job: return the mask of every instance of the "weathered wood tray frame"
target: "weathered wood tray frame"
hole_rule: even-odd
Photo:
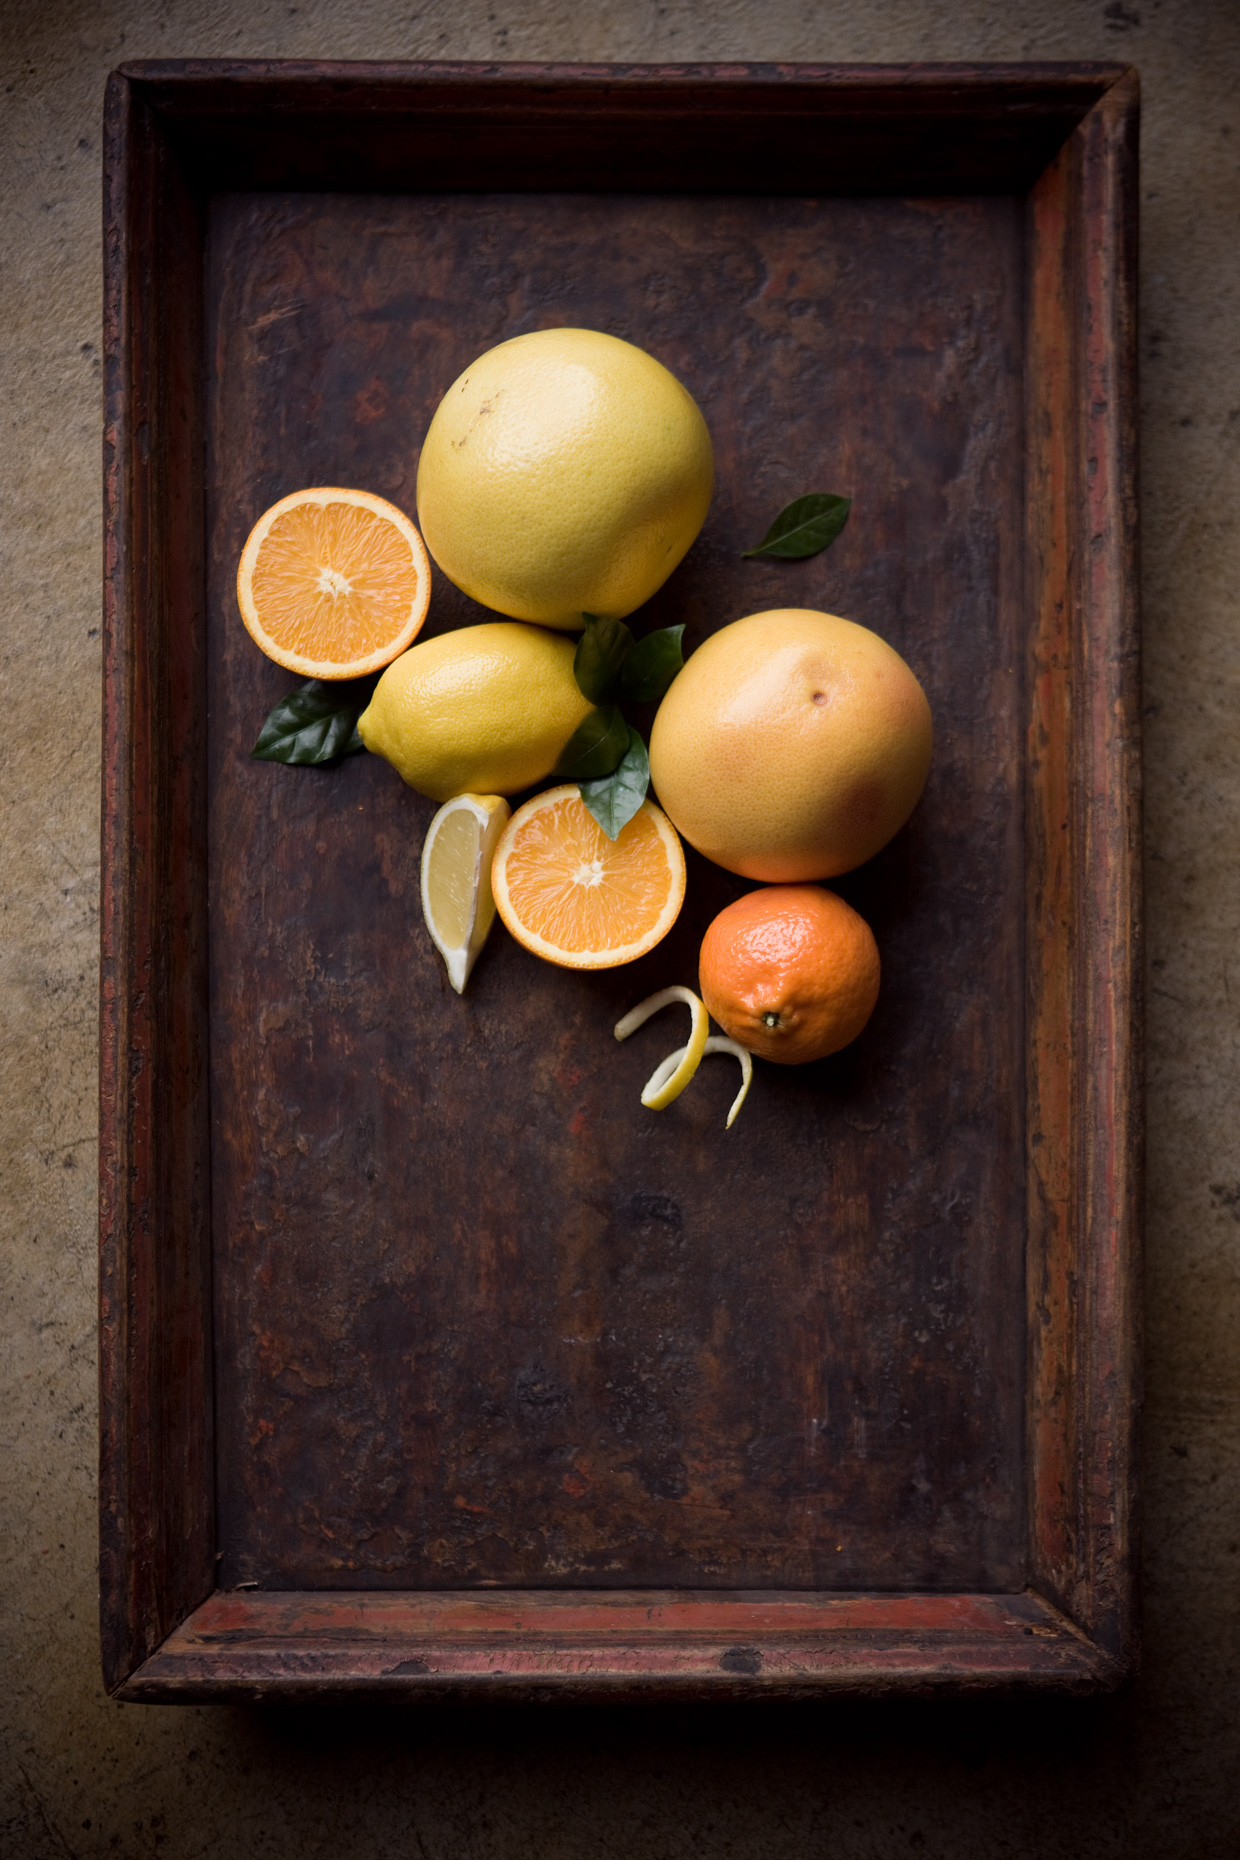
[[[1077,1691],[1115,1686],[1132,1667],[1140,1178],[1140,913],[1134,350],[1137,85],[1131,71],[1109,66],[602,68],[217,64],[136,64],[108,86],[105,225],[107,376],[101,1136],[102,1615],[105,1680],[119,1698],[160,1702],[365,1690],[402,1699],[452,1694],[758,1696],[1020,1684]],[[1020,1594],[579,1591],[217,1591],[215,1575],[207,1067],[202,281],[204,197],[217,188],[418,189],[433,171],[439,187],[832,193],[1017,194],[1027,199],[1026,444],[1028,671],[1027,850],[1027,1367],[1028,1585]]]

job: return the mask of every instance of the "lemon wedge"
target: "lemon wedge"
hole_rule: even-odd
[[[462,793],[447,801],[432,818],[424,843],[421,867],[421,896],[424,918],[432,939],[444,959],[452,987],[459,995],[462,991],[490,930],[496,914],[490,876],[494,850],[512,812],[506,800],[499,796]]]
[[[753,1076],[752,1058],[748,1051],[728,1037],[711,1035],[705,1042],[702,1057],[719,1053],[730,1054],[739,1060],[742,1073],[741,1087],[728,1113],[725,1128],[730,1128],[746,1098]],[[688,1048],[683,1047],[668,1055],[652,1076],[647,1087],[647,1093],[659,1090],[666,1080],[670,1080],[684,1061]]]
[[[614,1033],[616,1040],[623,1041],[663,1007],[680,1001],[689,1006],[692,1016],[692,1027],[689,1043],[678,1051],[676,1065],[668,1071],[666,1060],[647,1083],[640,1099],[644,1106],[658,1110],[665,1108],[682,1092],[695,1073],[707,1044],[709,1020],[704,1004],[694,992],[684,986],[673,985],[655,993],[636,1006],[615,1025]]]

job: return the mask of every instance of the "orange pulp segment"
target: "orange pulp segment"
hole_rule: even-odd
[[[676,921],[685,893],[685,864],[679,838],[663,812],[646,800],[614,841],[607,838],[584,805],[575,784],[551,788],[524,805],[512,817],[497,847],[491,877],[497,910],[511,933],[525,948],[547,960],[570,968],[601,969],[630,962],[654,948]]]
[[[238,602],[246,628],[267,656],[307,678],[340,679],[357,677],[378,670],[404,651],[420,630],[429,605],[430,565],[418,530],[404,513],[382,498],[364,491],[325,487],[293,492],[268,509],[255,525],[242,551],[237,580]]]

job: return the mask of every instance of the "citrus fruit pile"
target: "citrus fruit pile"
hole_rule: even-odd
[[[236,588],[242,617],[254,641],[275,661],[313,681],[274,710],[253,753],[271,761],[329,761],[363,747],[387,759],[411,787],[441,804],[424,839],[421,881],[423,916],[455,990],[462,992],[497,914],[526,951],[566,968],[599,969],[633,961],[657,946],[676,920],[687,888],[681,836],[709,860],[759,885],[717,915],[701,946],[699,988],[661,989],[616,1024],[620,1040],[673,1001],[691,1008],[691,1038],[656,1067],[642,1102],[661,1110],[687,1086],[705,1056],[729,1052],[741,1062],[742,1082],[729,1125],[749,1090],[753,1055],[788,1065],[834,1054],[860,1034],[877,1002],[881,962],[869,925],[821,882],[870,860],[906,822],[926,782],[933,739],[929,703],[909,665],[878,635],[841,617],[798,607],[756,613],[719,628],[684,663],[678,627],[636,641],[623,620],[657,591],[696,539],[711,499],[714,460],[707,425],[688,391],[655,357],[596,330],[546,329],[515,337],[474,361],[444,394],[425,437],[416,478],[420,530],[393,504],[366,492],[323,487],[290,494],[258,518],[242,553]],[[845,522],[849,500],[814,493],[787,507],[758,551],[791,558],[823,548]],[[414,644],[431,600],[427,550],[450,581],[500,618]],[[659,701],[648,748],[620,710],[621,700]],[[560,778],[512,812],[507,797]],[[374,690],[352,682],[382,671]]]

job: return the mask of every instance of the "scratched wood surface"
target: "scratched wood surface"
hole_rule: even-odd
[[[655,1698],[806,1698],[827,1690],[883,1692],[898,1683],[920,1691],[1002,1685],[1017,1671],[1026,1686],[1084,1693],[1117,1683],[1119,1667],[1036,1594],[849,1595],[795,1592],[525,1591],[217,1593],[176,1630],[123,1690],[127,1700],[395,1697],[418,1702],[465,1697],[484,1688],[507,1698],[638,1695]]]
[[[212,1149],[220,1582],[276,1588],[536,1586],[1019,1589],[1025,1576],[1023,970],[1022,205],[1006,198],[924,201],[550,196],[263,195],[217,197],[207,231],[207,505]],[[257,653],[238,620],[232,582],[245,533],[269,502],[302,484],[339,483],[377,489],[413,514],[418,445],[439,396],[469,359],[510,334],[554,323],[611,329],[664,359],[699,399],[716,443],[718,487],[703,537],[636,626],[687,623],[686,647],[741,614],[783,604],[825,607],[872,626],[904,653],[925,684],[937,721],[934,771],[915,817],[884,855],[838,885],[875,926],[884,985],[873,1024],[849,1052],[811,1068],[760,1067],[744,1115],[724,1133],[735,1068],[717,1062],[662,1116],[640,1108],[641,1083],[683,1031],[670,1014],[618,1048],[612,1022],[650,989],[693,978],[704,926],[745,884],[690,855],[688,900],[675,933],[639,965],[581,977],[540,964],[497,929],[462,1001],[450,992],[420,920],[417,862],[431,807],[369,756],[322,773],[251,763],[245,755],[268,708],[294,681]],[[800,566],[740,562],[782,503],[808,488],[852,494],[853,519],[832,552]],[[437,576],[427,634],[489,617]]]

